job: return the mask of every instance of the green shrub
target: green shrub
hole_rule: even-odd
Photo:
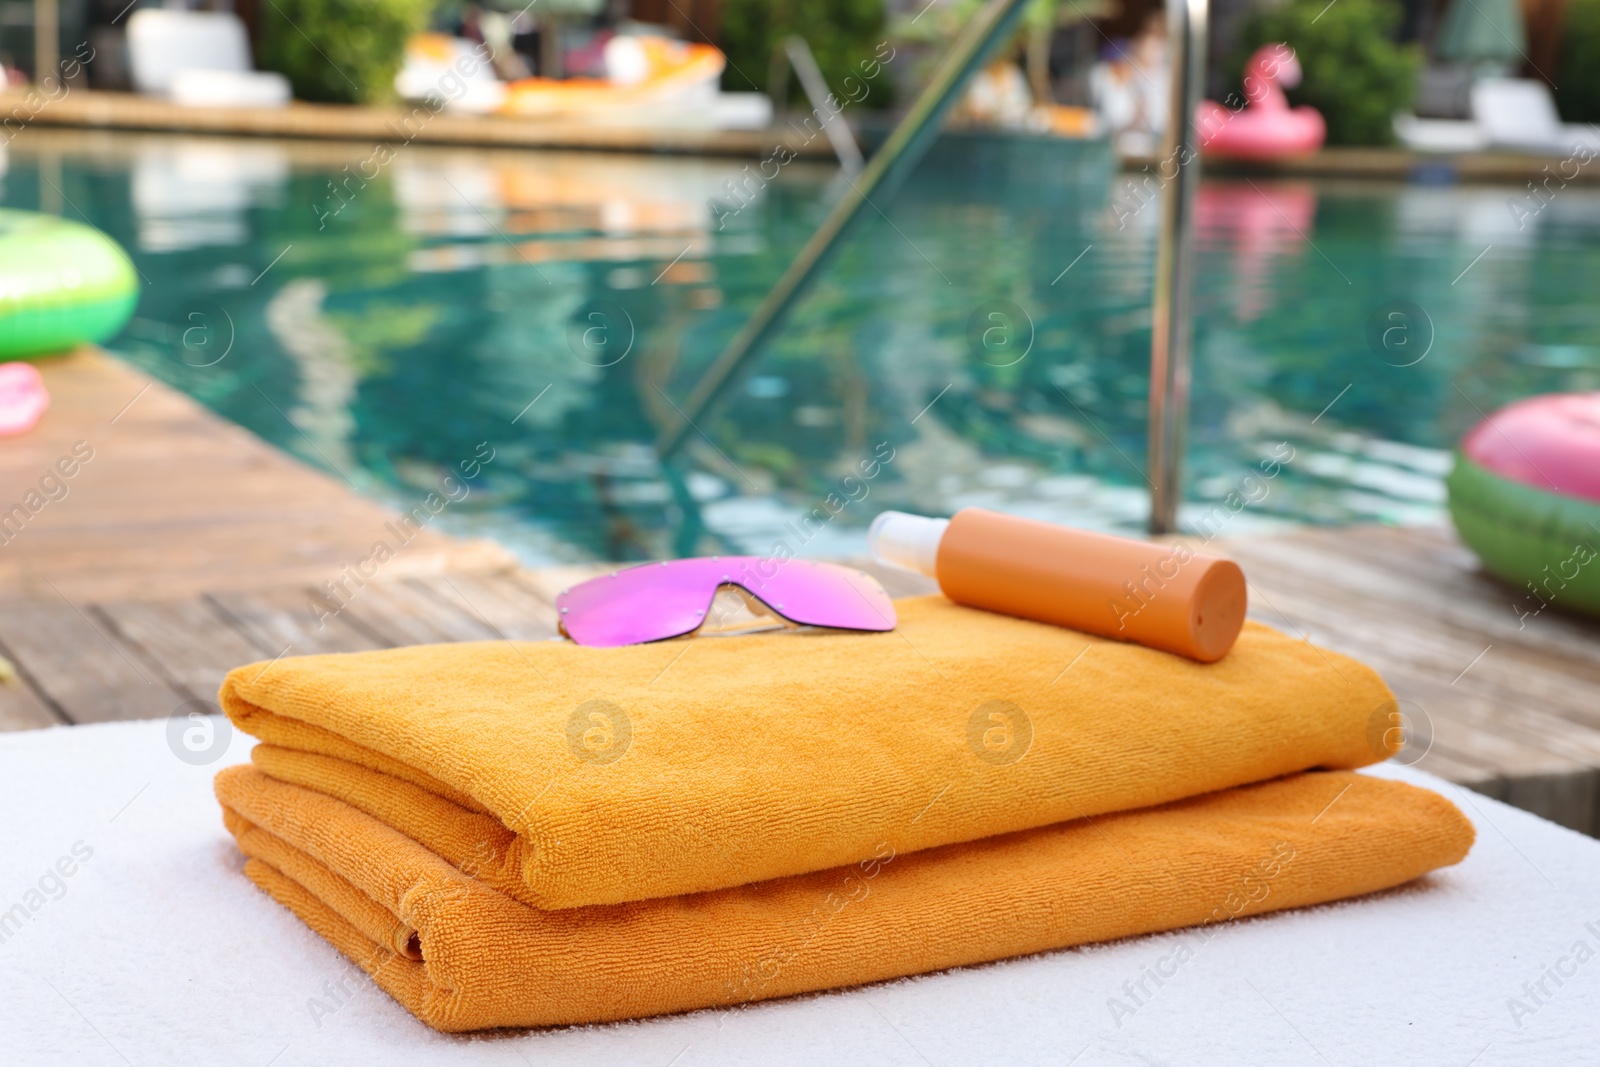
[[[1231,68],[1235,86],[1242,84],[1243,65],[1259,46],[1282,41],[1294,48],[1304,75],[1298,88],[1286,90],[1292,104],[1316,107],[1326,119],[1329,145],[1382,145],[1394,142],[1393,115],[1410,105],[1415,89],[1420,58],[1415,48],[1396,44],[1393,39],[1403,11],[1395,0],[1338,0],[1329,6],[1326,0],[1289,0],[1281,6],[1255,11],[1242,26],[1239,51]]]
[[[261,8],[258,56],[261,68],[279,72],[290,80],[296,98],[312,101],[343,103],[379,103],[393,98],[393,80],[401,65],[407,37],[425,28],[432,5],[431,0],[270,0]]]
[[[843,81],[849,75],[868,87],[863,104],[880,108],[892,102],[892,82],[885,69],[869,80],[863,77],[861,64],[872,60],[879,45],[887,39],[884,0],[725,0],[722,17],[721,45],[729,60],[721,84],[730,91],[768,91],[769,67],[774,50],[788,35],[797,35],[806,40],[831,91],[844,98]],[[804,105],[795,82],[789,100],[797,106]]]
[[[1600,0],[1573,0],[1565,11],[1564,40],[1555,96],[1561,117],[1568,122],[1600,122]]]

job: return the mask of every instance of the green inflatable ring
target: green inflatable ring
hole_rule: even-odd
[[[130,318],[139,297],[135,266],[121,247],[104,233],[90,226],[35,212],[0,209],[0,361],[58,354],[81,344],[103,342],[118,332]]]
[[[1511,605],[1517,613],[1540,611],[1542,601],[1566,609],[1600,615],[1600,507],[1598,503],[1538,488],[1497,475],[1458,451],[1454,468],[1446,481],[1449,510],[1461,539],[1477,554],[1488,571],[1512,583],[1524,596]]]

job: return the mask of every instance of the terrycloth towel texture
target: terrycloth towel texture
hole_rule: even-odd
[[[595,650],[557,642],[460,644],[285,659],[232,671],[221,690],[222,705],[238,728],[261,739],[256,762],[269,775],[344,799],[527,904],[548,909],[620,903],[731,887],[865,861],[888,836],[902,853],[1165,802],[1313,768],[1355,768],[1387,757],[1393,696],[1370,668],[1256,624],[1248,624],[1230,656],[1206,666],[1161,652],[958,606],[938,596],[898,602],[899,630],[867,635],[759,635]]]
[[[761,1000],[1334,900],[1390,887],[1464,858],[1474,837],[1470,822],[1445,798],[1410,785],[1344,772],[1308,773],[1136,811],[905,854],[895,833],[875,844],[872,858],[847,867],[686,897],[556,911],[530,909],[461,872],[402,834],[330,796],[278,782],[250,766],[219,773],[215,787],[252,879],[331,942],[420,1019],[444,1031],[594,1022]]]

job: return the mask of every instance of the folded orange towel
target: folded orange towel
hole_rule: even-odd
[[[1333,900],[1396,885],[1464,857],[1473,839],[1471,824],[1445,798],[1410,785],[1344,772],[1302,774],[1165,805],[906,854],[911,825],[885,826],[868,859],[846,867],[692,896],[556,911],[530,909],[461,872],[401,833],[325,794],[280,783],[252,767],[234,767],[219,773],[215,787],[252,879],[373,976],[376,982],[427,1024],[446,1031],[595,1022],[761,1000]]]
[[[591,649],[560,642],[459,644],[287,659],[235,669],[222,687],[222,704],[239,728],[263,740],[256,761],[268,774],[340,797],[395,826],[527,903],[547,909],[608,904],[723,888],[862,861],[891,833],[901,853],[1168,801],[1315,767],[1354,768],[1388,756],[1390,692],[1370,668],[1252,623],[1227,658],[1212,665],[928,598],[898,602],[900,629],[887,634],[705,638],[613,649]]]

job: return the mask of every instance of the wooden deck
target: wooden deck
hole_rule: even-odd
[[[1301,530],[1286,535],[1233,540],[1217,547],[1240,562],[1250,582],[1252,617],[1358,659],[1377,669],[1394,690],[1406,715],[1419,718],[1432,743],[1417,766],[1591,835],[1600,836],[1600,623],[1549,609],[1523,620],[1518,614],[1534,605],[1481,571],[1474,556],[1447,529],[1370,527]]]
[[[0,686],[0,729],[168,715],[187,699],[212,699],[221,670],[238,662],[283,651],[278,635],[315,622],[306,593],[364,558],[395,515],[198,406],[194,401],[104,355],[88,351],[42,364],[53,406],[37,429],[0,443],[0,653],[15,665],[19,678]],[[390,580],[508,570],[513,557],[493,542],[456,540],[424,526],[382,570]],[[376,611],[385,594],[375,589],[312,635],[297,637],[297,647],[375,647],[356,621]],[[379,623],[377,634],[399,634]]]
[[[161,131],[351,141],[378,144],[416,143],[479,147],[552,148],[761,157],[781,144],[805,159],[834,157],[826,137],[804,137],[783,126],[762,130],[723,130],[685,126],[626,126],[603,122],[429,113],[424,109],[296,103],[284,108],[186,107],[158,98],[115,92],[76,90],[35,110],[24,106],[25,92],[0,92],[0,113],[30,117],[13,119],[13,125]]]
[[[341,480],[309,468],[175,391],[104,355],[88,351],[39,364],[52,396],[52,407],[40,424],[26,435],[0,441],[0,522],[33,491],[40,509],[0,529],[0,598],[111,599],[168,597],[226,588],[319,584],[366,555],[395,514],[358,495]],[[505,566],[510,555],[491,542],[462,543],[425,527],[384,570],[392,575]],[[57,464],[77,450],[93,454],[71,477],[61,477]],[[57,473],[62,498],[50,501],[40,479]]]
[[[1334,146],[1303,156],[1277,160],[1247,160],[1207,159],[1205,166],[1208,174],[1250,176],[1272,179],[1295,178],[1331,178],[1412,181],[1423,178],[1435,183],[1508,184],[1519,186],[1546,178],[1546,167],[1552,170],[1568,154],[1542,155],[1500,150],[1457,154],[1422,153],[1396,147],[1350,147]],[[1600,173],[1575,167],[1577,173],[1566,181],[1572,184],[1589,185],[1600,183]],[[1135,169],[1153,161],[1139,160]]]
[[[365,554],[391,513],[114,361],[88,353],[46,366],[56,405],[39,430],[0,446],[0,509],[20,500],[77,440],[91,442],[95,455],[70,481],[67,497],[46,503],[0,550],[0,654],[15,664],[17,678],[0,686],[0,730],[170,715],[191,701],[211,701],[225,671],[243,662],[283,655],[379,648],[434,641],[547,638],[555,633],[554,594],[590,568],[526,571],[493,544],[460,542],[428,529],[332,616],[318,587]],[[1368,662],[1382,673],[1432,741],[1418,766],[1590,834],[1600,834],[1600,625],[1549,610],[1523,621],[1514,609],[1515,593],[1482,575],[1472,557],[1443,529],[1361,527],[1305,530],[1211,545],[1239,559],[1251,581],[1252,616]],[[922,579],[883,574],[891,593],[904,596],[930,588]]]
[[[25,126],[134,130],[392,144],[400,142],[459,146],[653,152],[758,158],[782,145],[801,158],[832,161],[834,154],[825,137],[803,137],[786,125],[760,130],[725,130],[662,126],[629,126],[583,121],[441,114],[410,122],[406,132],[395,132],[410,108],[294,103],[285,108],[195,108],[129,93],[77,90],[36,110],[23,106],[25,92],[0,92],[0,109],[19,130]],[[1410,180],[1421,174],[1443,181],[1518,184],[1541,179],[1554,157],[1500,151],[1449,155],[1419,153],[1399,148],[1334,146],[1305,156],[1273,161],[1208,160],[1207,172],[1278,178],[1313,177]],[[886,137],[881,116],[869,116],[864,134],[870,142]],[[1600,183],[1600,168],[1583,168],[1565,181],[1581,184]],[[1137,171],[1159,165],[1154,156],[1123,159],[1123,169]],[[1020,136],[1002,132],[954,133],[958,136],[984,139]]]

